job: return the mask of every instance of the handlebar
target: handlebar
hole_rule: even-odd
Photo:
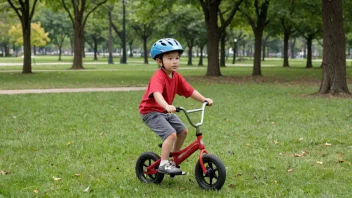
[[[178,112],[183,111],[185,114],[190,124],[194,127],[198,127],[202,125],[204,117],[205,106],[208,106],[208,101],[206,101],[202,104],[202,108],[190,110],[186,110],[185,108],[181,107],[176,107],[176,112]],[[197,112],[198,112],[201,111],[201,118],[199,123],[194,124],[191,119],[190,120],[189,114]]]

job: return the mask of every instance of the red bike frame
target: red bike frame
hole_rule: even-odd
[[[202,140],[202,133],[201,133],[199,128],[203,122],[205,105],[206,107],[207,103],[206,101],[203,105],[201,109],[197,109],[188,111],[181,107],[177,107],[177,112],[182,111],[180,110],[184,111],[187,118],[191,125],[195,127],[196,129],[196,137],[198,138],[189,145],[183,149],[179,151],[175,152],[171,152],[171,156],[176,165],[180,164],[191,155],[198,150],[200,150],[199,161],[200,159],[200,165],[204,173],[206,174],[206,169],[204,166],[202,155],[204,154],[208,154],[208,153],[205,148],[204,144]],[[202,111],[201,122],[196,124],[193,124],[193,123],[188,115],[190,113],[199,112],[197,111]],[[157,167],[159,166],[161,159],[158,159],[158,160],[148,167],[147,170],[146,174],[155,174],[158,172]]]

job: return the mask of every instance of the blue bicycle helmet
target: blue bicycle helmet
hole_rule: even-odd
[[[183,53],[183,49],[181,45],[176,39],[170,38],[163,38],[154,43],[151,48],[151,55],[154,60],[156,60],[157,56],[158,56],[165,53],[173,51],[179,51],[181,55]]]

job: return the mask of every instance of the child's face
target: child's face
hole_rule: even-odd
[[[174,52],[167,53],[162,56],[162,59],[164,60],[157,59],[157,61],[159,65],[160,66],[164,65],[166,71],[168,72],[172,72],[177,70],[180,64],[180,56],[178,51],[174,51]]]

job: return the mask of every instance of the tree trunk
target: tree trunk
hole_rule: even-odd
[[[295,47],[296,39],[295,37],[291,43],[291,58],[294,59],[295,59]]]
[[[311,36],[309,35],[307,39],[307,59],[306,68],[310,68],[314,67],[312,65],[312,44],[313,36]]]
[[[123,21],[122,23],[123,27],[122,34],[122,55],[120,61],[121,64],[127,64],[127,58],[126,41],[126,15],[125,0],[122,0],[123,6]]]
[[[208,65],[206,76],[222,76],[219,65],[219,52],[218,43],[219,41],[217,33],[209,31],[207,34],[208,42]]]
[[[94,45],[94,60],[97,61],[98,60],[97,56],[98,48],[98,42],[96,38],[93,39]]]
[[[143,41],[144,57],[144,63],[147,64],[148,64],[148,55],[147,42],[147,38],[144,38]]]
[[[202,5],[205,16],[205,19],[207,31],[207,37],[208,45],[207,49],[208,57],[208,65],[207,69],[206,76],[222,76],[219,65],[219,38],[218,17],[218,7],[220,3],[220,1],[205,1]]]
[[[32,73],[31,60],[31,25],[29,20],[24,20],[24,22],[22,24],[23,39],[24,55],[23,68],[22,73]]]
[[[225,47],[226,43],[225,45],[226,32],[223,32],[220,37],[220,66],[222,67],[226,67],[226,51]]]
[[[284,60],[283,67],[289,67],[289,57],[288,53],[289,43],[290,32],[286,31],[284,33],[284,52],[283,50]]]
[[[254,61],[253,71],[252,75],[255,76],[260,76],[262,75],[261,70],[261,54],[262,36],[263,33],[264,27],[262,28],[257,28],[255,34],[255,44]]]
[[[113,59],[112,44],[112,19],[111,8],[109,5],[108,14],[109,21],[108,38],[108,64],[112,64],[114,63]]]
[[[62,59],[62,46],[59,46],[59,54],[58,61],[61,61]]]
[[[203,66],[203,55],[204,45],[201,45],[200,48],[200,54],[198,66]]]
[[[343,24],[342,11],[342,1],[322,0],[323,22],[323,76],[320,88],[318,93],[325,94],[350,94],[348,88],[346,78],[346,69],[345,40],[345,36]]]
[[[266,41],[262,42],[262,58],[261,56],[262,61],[265,61],[266,51],[267,47],[266,49],[266,42],[264,42]]]
[[[74,58],[73,62],[72,69],[84,69],[83,65],[82,62],[83,64],[82,58],[83,60],[83,54],[82,54],[84,49],[83,48],[84,37],[82,27],[82,16],[77,16],[75,17],[74,28]]]
[[[188,53],[188,61],[187,65],[193,65],[192,62],[192,55],[193,57],[192,51],[193,45],[189,45],[188,48],[189,48]]]

